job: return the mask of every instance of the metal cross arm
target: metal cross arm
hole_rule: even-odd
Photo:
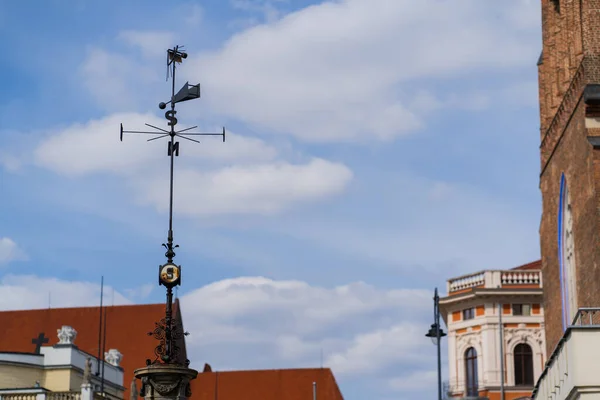
[[[186,137],[187,136],[222,136],[223,143],[224,141],[225,143],[226,135],[226,131],[224,127],[223,126],[222,132],[219,133],[215,132],[204,132],[206,133],[198,132],[193,132],[182,134],[180,133],[194,128],[196,127],[192,127],[192,128],[185,129],[181,131],[176,132],[174,136],[182,137],[182,138],[196,142],[198,142],[199,141]]]
[[[178,137],[198,143],[199,141],[185,136],[221,136],[224,143],[226,140],[226,131],[224,126],[221,132],[187,132],[198,127],[195,126],[177,131],[170,132],[164,129],[146,123],[145,125],[157,130],[155,131],[138,131],[124,130],[123,126],[124,125],[120,124],[120,141],[123,141],[123,134],[135,134],[158,135],[154,137],[147,140],[147,141],[151,141],[163,138],[169,136]]]

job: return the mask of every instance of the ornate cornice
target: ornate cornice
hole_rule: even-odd
[[[572,79],[554,116],[554,117],[545,133],[540,146],[541,160],[541,170],[540,177],[544,174],[546,168],[555,151],[558,144],[563,135],[577,105],[582,97],[585,85],[585,66],[586,58],[584,57],[581,61],[579,66]]]

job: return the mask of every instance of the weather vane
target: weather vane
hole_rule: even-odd
[[[198,126],[194,126],[176,131],[175,127],[178,122],[175,107],[177,103],[200,98],[200,84],[190,85],[187,81],[179,91],[175,94],[175,84],[176,66],[189,56],[183,50],[183,46],[175,46],[174,48],[167,50],[167,71],[171,73],[172,81],[172,90],[171,101],[159,103],[159,108],[164,110],[169,103],[171,108],[164,113],[169,130],[145,123],[155,131],[127,131],[120,124],[120,141],[125,133],[155,135],[147,141],[169,137],[167,154],[170,158],[169,222],[167,242],[162,244],[166,249],[167,262],[159,266],[159,285],[165,286],[167,291],[166,310],[165,318],[156,324],[154,331],[147,333],[160,341],[155,350],[156,358],[154,362],[147,360],[147,364],[162,363],[178,363],[179,348],[176,342],[184,335],[177,326],[173,324],[172,316],[173,288],[181,284],[181,266],[172,262],[175,255],[174,249],[180,246],[173,244],[173,194],[174,172],[174,158],[179,155],[179,143],[175,138],[182,138],[199,144],[199,141],[189,136],[222,136],[225,143],[225,128],[219,133],[189,132]],[[185,364],[189,364],[188,359]]]

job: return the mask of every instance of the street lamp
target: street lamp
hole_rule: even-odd
[[[428,332],[425,336],[430,338],[433,344],[437,346],[438,377],[438,400],[442,400],[442,394],[441,371],[441,338],[447,335],[440,326],[439,299],[437,288],[435,288],[434,297],[434,322]]]

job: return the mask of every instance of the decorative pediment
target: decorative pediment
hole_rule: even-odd
[[[506,329],[504,335],[505,341],[508,346],[519,343],[536,344],[540,349],[543,345],[543,330],[539,328],[535,329],[519,328],[513,328],[511,329]]]
[[[462,349],[466,349],[469,347],[475,347],[479,350],[481,348],[482,340],[480,333],[480,331],[469,331],[457,337],[457,347],[462,350]]]

